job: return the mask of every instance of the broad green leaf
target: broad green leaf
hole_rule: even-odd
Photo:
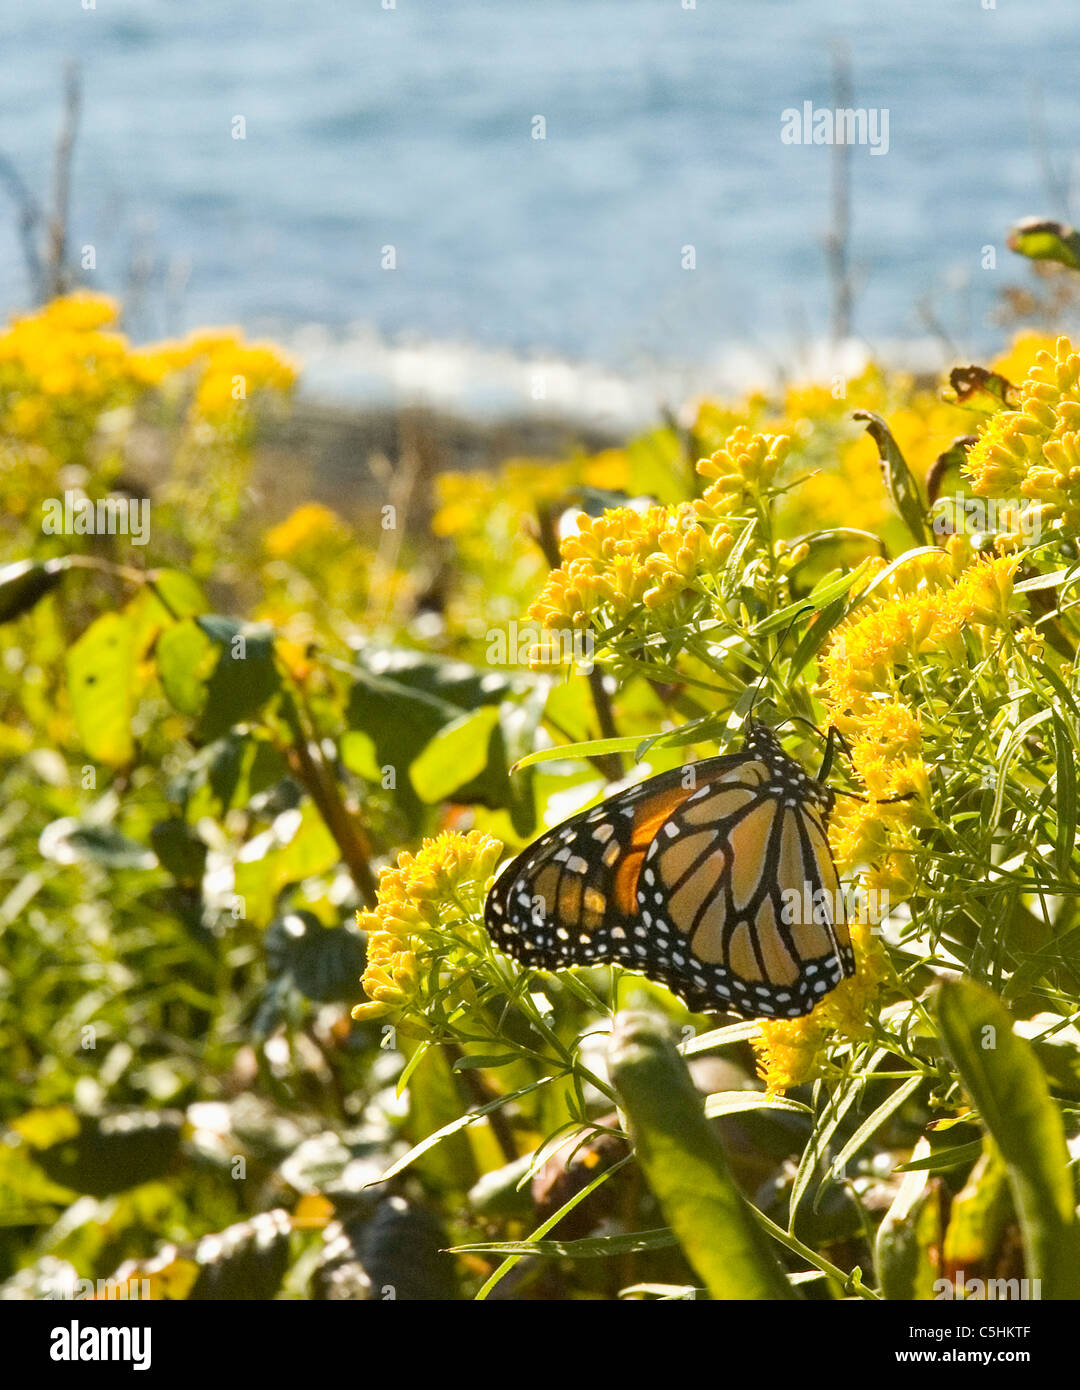
[[[626,1013],[617,1017],[608,1054],[611,1077],[628,1116],[636,1154],[646,1179],[690,1262],[716,1299],[785,1300],[795,1296],[748,1203],[735,1185],[722,1148],[706,1118],[704,1105],[684,1062],[662,1030],[663,1024],[647,1015]]]
[[[432,803],[447,799],[460,788],[480,776],[488,764],[492,734],[498,722],[500,708],[496,705],[487,705],[463,715],[440,729],[413,761],[409,769],[409,775],[414,789],[422,801]]]
[[[410,1198],[397,1195],[380,1203],[371,1219],[363,1217],[345,1222],[339,1234],[336,1228],[329,1229],[323,1254],[312,1279],[312,1297],[318,1300],[365,1299],[380,1301],[389,1298],[408,1301],[448,1301],[460,1298],[454,1259],[447,1251],[447,1237],[434,1211]]]
[[[188,1297],[188,1301],[271,1300],[277,1292],[289,1263],[292,1222],[288,1213],[280,1208],[260,1213],[247,1220],[200,1239],[194,1250],[194,1261],[198,1268],[198,1275]]]
[[[102,1197],[163,1176],[172,1166],[179,1153],[184,1114],[178,1111],[130,1111],[81,1117],[79,1132],[35,1153],[35,1158],[51,1179],[80,1192]]]
[[[1016,224],[1010,233],[1006,243],[1010,250],[1034,260],[1052,260],[1075,270],[1080,269],[1080,234],[1070,225],[1049,219],[1027,218]]]
[[[341,857],[332,835],[311,803],[305,803],[303,807],[290,810],[276,817],[270,829],[253,838],[241,850],[234,867],[234,886],[236,895],[243,900],[243,917],[261,925],[269,922],[274,913],[278,895],[287,887],[333,868]]]
[[[1050,1097],[1046,1077],[1030,1044],[1013,1032],[1013,1018],[993,994],[970,980],[962,978],[941,984],[935,1008],[943,1040],[978,1111],[1007,1165],[1023,1236],[1028,1279],[1040,1279],[1043,1299],[1080,1299],[1080,1231],[1075,1214],[1076,1199],[1061,1113]]]
[[[68,817],[49,823],[39,838],[39,851],[44,858],[60,864],[93,863],[103,868],[116,869],[153,869],[158,862],[154,853],[144,845],[123,834],[112,827]]]
[[[1007,1167],[996,1145],[990,1137],[985,1136],[982,1154],[972,1170],[963,1189],[952,1198],[943,1246],[945,1268],[950,1277],[953,1271],[969,1271],[991,1266],[1012,1211]]]
[[[131,726],[134,707],[135,652],[132,625],[129,618],[119,613],[106,613],[94,621],[69,651],[67,662],[68,691],[77,732],[84,749],[91,759],[111,767],[124,767],[133,760],[135,749]]]
[[[264,943],[268,975],[273,980],[287,978],[299,993],[309,1000],[327,1002],[355,998],[366,958],[363,939],[359,931],[349,924],[326,928],[312,912],[298,911],[285,914],[273,920],[265,932]]]
[[[30,611],[39,600],[58,586],[68,566],[66,559],[61,558],[43,562],[34,560],[17,561],[0,569],[0,624],[11,621]]]
[[[222,737],[234,725],[255,715],[279,688],[279,678],[273,655],[273,636],[270,629],[262,625],[244,623],[218,615],[204,615],[177,623],[162,634],[155,648],[158,668],[165,694],[178,710],[198,720],[197,735],[204,742]]]

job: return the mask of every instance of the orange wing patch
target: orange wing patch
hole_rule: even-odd
[[[637,910],[636,894],[638,881],[646,852],[662,825],[684,801],[694,793],[695,787],[685,788],[679,786],[639,802],[635,808],[629,845],[615,875],[613,888],[614,900],[620,912],[627,916],[635,915]]]

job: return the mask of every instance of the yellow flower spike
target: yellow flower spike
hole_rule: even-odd
[[[474,831],[464,835],[451,831],[425,841],[416,855],[402,850],[396,865],[381,870],[376,908],[357,914],[358,925],[368,933],[368,958],[361,984],[371,1003],[397,1010],[421,1010],[429,972],[420,959],[440,958],[442,973],[463,969],[455,960],[455,950],[461,943],[461,933],[474,931],[482,916],[483,897],[502,851],[502,844],[490,836]],[[353,1010],[353,1017],[359,1020],[380,1016],[365,1003]],[[461,924],[458,897],[467,903],[475,918]]]

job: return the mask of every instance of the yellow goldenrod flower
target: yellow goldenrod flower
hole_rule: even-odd
[[[768,1093],[775,1094],[794,1088],[821,1075],[828,1051],[838,1042],[855,1041],[868,1035],[871,1021],[888,968],[884,949],[874,936],[868,923],[852,921],[850,929],[856,962],[855,976],[845,979],[806,1016],[790,1020],[762,1020],[757,1034],[751,1041]]]
[[[369,1002],[354,1007],[353,1017],[360,1021],[410,1009],[418,1009],[433,978],[446,973],[445,969],[432,970],[433,963],[453,968],[455,947],[478,935],[484,897],[502,851],[502,843],[490,836],[476,831],[465,834],[446,832],[426,841],[416,855],[402,850],[395,865],[381,870],[376,908],[357,914],[358,925],[368,934],[368,960],[361,983]]]
[[[308,503],[297,507],[289,517],[266,533],[264,543],[267,552],[276,559],[289,558],[299,553],[323,548],[328,542],[335,542],[346,538],[347,533],[340,518],[330,509],[318,503]]]
[[[679,600],[694,590],[703,576],[718,573],[733,543],[733,535],[722,525],[703,522],[701,503],[683,503],[676,507],[655,506],[642,513],[630,508],[613,509],[596,518],[580,514],[578,532],[561,541],[562,568],[552,571],[542,591],[531,607],[528,615],[549,628],[602,626],[633,614],[634,610],[664,608],[673,615]]]
[[[1019,390],[1018,408],[999,411],[989,419],[967,457],[967,467],[975,494],[996,497],[1011,495],[1041,501],[1048,511],[1060,513],[1068,530],[1075,531],[1080,520],[1080,358],[1067,337],[1058,338],[1052,351],[1038,350],[1034,364]]]

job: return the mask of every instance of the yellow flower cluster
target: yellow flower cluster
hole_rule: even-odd
[[[288,518],[268,531],[264,538],[264,545],[268,554],[276,559],[287,559],[316,550],[321,550],[328,544],[335,544],[347,538],[347,531],[340,517],[330,509],[319,503],[306,503],[296,508]]]
[[[698,474],[715,480],[705,493],[704,499],[710,507],[721,513],[748,495],[757,494],[769,486],[788,455],[792,443],[787,436],[752,433],[746,426],[740,426],[733,431],[724,445],[709,457],[698,462],[696,466]]]
[[[467,834],[446,831],[433,839],[426,839],[417,854],[402,850],[395,866],[381,869],[376,907],[373,911],[357,913],[358,926],[368,933],[367,962],[361,983],[369,1002],[354,1007],[353,1019],[369,1020],[419,1004],[430,971],[421,972],[421,964],[472,932],[470,920],[480,915],[482,901],[503,849],[501,842],[486,834],[474,831]]]
[[[118,318],[117,306],[105,296],[80,293],[55,299],[36,312],[15,319],[0,337],[0,394],[6,398],[4,429],[18,436],[32,436],[52,408],[63,399],[76,397],[89,402],[103,402],[119,391],[139,384],[124,335],[106,330]]]
[[[893,574],[882,595],[871,594],[866,611],[854,617],[833,636],[823,657],[824,697],[831,720],[849,740],[854,771],[871,799],[866,803],[840,797],[831,825],[831,844],[841,873],[872,864],[863,884],[906,898],[912,889],[910,857],[900,851],[903,830],[915,821],[930,789],[923,756],[921,717],[906,704],[904,677],[921,662],[943,655],[951,666],[963,670],[967,664],[963,630],[983,633],[1011,626],[1013,577],[1019,557],[1009,555],[963,563],[968,543],[957,537],[936,555],[920,556]],[[911,798],[885,806],[880,802],[896,797]]]
[[[1062,515],[1066,529],[1074,533],[1080,529],[1080,353],[1075,352],[1068,338],[1060,336],[1052,351],[1039,350],[1034,367],[1022,384],[1018,409],[1000,411],[991,417],[968,456],[967,466],[975,493],[986,496],[1021,496],[1042,502]]]
[[[134,351],[131,356],[134,369],[147,384],[158,385],[173,374],[191,372],[195,383],[192,411],[196,416],[216,422],[243,407],[244,403],[259,391],[289,392],[296,380],[296,367],[271,344],[244,343],[240,330],[199,330],[180,342],[158,344]]]
[[[769,1094],[781,1093],[820,1076],[830,1048],[840,1041],[856,1041],[868,1035],[882,984],[888,973],[887,957],[879,941],[873,936],[870,924],[856,921],[849,924],[857,967],[854,976],[844,980],[805,1017],[789,1020],[762,1020],[757,1035],[750,1040]]]
[[[703,523],[704,503],[697,502],[671,507],[655,506],[642,514],[627,507],[605,512],[600,518],[579,515],[579,532],[561,541],[562,567],[551,572],[541,593],[529,610],[529,616],[549,629],[603,627],[626,616],[642,606],[649,610],[672,605],[698,584],[703,576],[717,572],[734,543],[732,533],[721,523],[708,528]]]
[[[696,465],[698,473],[713,480],[700,499],[671,506],[656,505],[643,512],[628,508],[611,509],[596,519],[580,513],[577,534],[565,537],[559,545],[563,565],[550,573],[544,588],[529,610],[529,616],[549,629],[603,627],[633,614],[636,609],[663,610],[664,621],[674,623],[689,616],[689,607],[682,601],[721,569],[735,541],[727,520],[748,497],[765,491],[786,458],[790,442],[785,436],[755,434],[743,425],[733,429],[724,446]]]
[[[908,591],[892,593],[879,601],[872,595],[869,611],[852,618],[833,636],[823,660],[828,702],[842,731],[849,732],[845,724],[863,717],[882,696],[897,694],[899,677],[922,657],[941,653],[961,667],[965,664],[962,631],[969,626],[998,628],[1010,625],[1013,577],[1020,558],[1014,554],[973,561],[954,578],[948,573],[964,543],[961,539],[955,548],[918,566],[919,580]]]
[[[51,423],[70,433],[73,415],[90,428],[101,410],[131,402],[146,391],[192,375],[194,416],[216,422],[260,389],[289,390],[295,379],[295,369],[274,346],[244,343],[237,331],[197,332],[185,340],[132,348],[126,336],[115,330],[120,307],[107,296],[82,291],[58,298],[32,313],[15,319],[0,337],[0,427],[11,437],[39,442]]]
[[[628,485],[629,467],[625,453],[620,450],[608,450],[592,456],[582,455],[565,462],[510,460],[496,472],[444,472],[435,480],[439,506],[432,521],[432,530],[438,536],[459,536],[472,531],[498,508],[507,507],[518,515],[535,517],[538,507],[555,502],[583,486],[614,491],[623,490]]]

